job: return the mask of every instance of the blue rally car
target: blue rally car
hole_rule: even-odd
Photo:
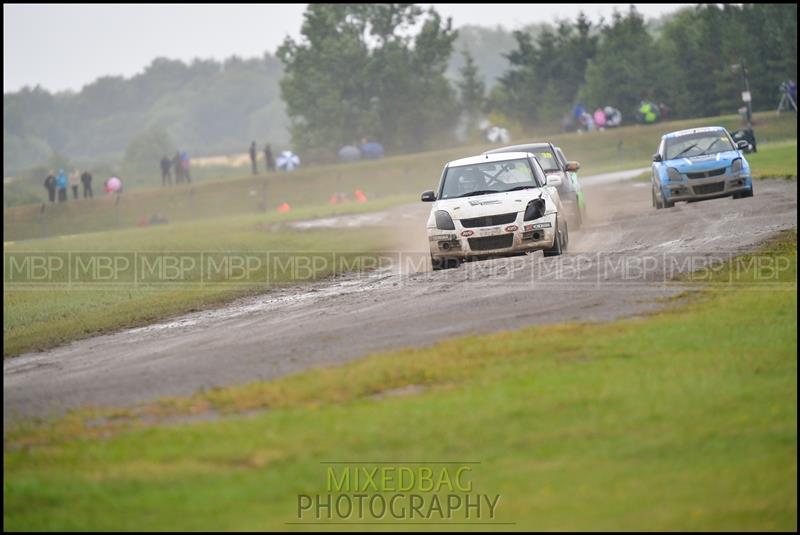
[[[741,152],[747,142],[743,140],[736,144],[724,127],[704,127],[668,133],[662,137],[657,153],[653,155],[652,174],[652,204],[657,209],[673,207],[676,201],[695,201],[726,196],[731,196],[735,199],[753,196],[753,188],[749,164]]]

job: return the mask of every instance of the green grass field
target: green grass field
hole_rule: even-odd
[[[13,241],[136,226],[154,214],[164,214],[172,223],[184,221],[259,212],[265,207],[271,212],[284,200],[295,208],[324,205],[334,192],[345,192],[352,200],[354,190],[361,189],[370,199],[417,198],[421,191],[434,188],[447,161],[481,152],[493,147],[486,144],[384,158],[380,160],[302,168],[292,173],[257,177],[248,176],[201,182],[191,187],[184,185],[166,189],[156,188],[125,192],[117,206],[115,198],[102,195],[95,199],[47,206],[43,215],[39,204],[5,208],[4,213],[4,241]],[[589,134],[557,134],[548,138],[563,148],[568,157],[581,162],[583,175],[647,166],[662,134],[674,130],[703,125],[716,124],[732,129],[738,128],[739,116],[731,116],[675,121],[646,126],[638,125]],[[797,123],[795,114],[775,115],[772,111],[754,115],[759,144],[796,138]],[[261,190],[266,182],[266,198]],[[515,143],[535,140],[514,140]]]
[[[264,266],[252,270],[245,279],[225,279],[222,275],[199,286],[197,276],[186,279],[192,284],[134,285],[128,282],[117,286],[96,282],[80,288],[58,284],[6,285],[4,289],[4,356],[12,356],[26,351],[46,349],[65,342],[123,328],[146,324],[167,316],[217,305],[238,297],[264,291],[273,286],[299,281],[298,276],[308,279],[307,272],[267,271],[266,261]],[[353,253],[369,254],[386,248],[388,242],[384,231],[365,229],[340,229],[305,231],[275,230],[274,225],[300,218],[311,218],[352,211],[382,209],[386,202],[376,201],[352,206],[312,207],[289,213],[256,214],[98,233],[90,233],[5,244],[4,271],[6,284],[11,282],[10,260],[13,256],[26,257],[23,253],[52,254],[65,252],[124,253],[147,251],[154,252],[227,252],[239,256],[270,251],[273,256],[306,255],[308,251],[326,254],[342,253],[338,258],[351,259],[347,265],[329,263],[315,267],[311,278],[318,279],[357,265]],[[113,280],[131,281],[132,264],[128,270],[115,273]]]
[[[747,159],[751,166],[754,178],[765,178],[774,177],[797,178],[797,142],[795,140],[773,143],[760,148],[757,153],[748,155]]]
[[[77,413],[46,425],[29,425],[5,434],[4,529],[172,529],[279,530],[296,528],[298,493],[326,493],[325,464],[329,461],[475,461],[470,479],[476,492],[501,495],[495,525],[457,525],[452,529],[603,530],[796,530],[797,524],[797,231],[785,234],[758,254],[762,264],[744,263],[715,277],[715,283],[678,300],[668,311],[606,324],[562,324],[443,341],[431,347],[376,355],[341,367],[314,370],[275,381],[200,393],[191,399],[164,401],[129,411]],[[750,282],[771,274],[768,260],[784,262],[779,278],[756,284]],[[208,421],[180,421],[193,415],[223,415]],[[728,283],[730,273],[739,273],[736,282]]]

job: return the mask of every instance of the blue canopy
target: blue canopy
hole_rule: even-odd
[[[379,143],[375,142],[369,142],[361,145],[360,147],[362,156],[367,159],[377,159],[383,157],[385,153],[383,146]]]

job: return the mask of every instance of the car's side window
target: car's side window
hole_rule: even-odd
[[[566,166],[566,160],[565,156],[563,152],[560,148],[556,148],[556,154],[563,170]]]

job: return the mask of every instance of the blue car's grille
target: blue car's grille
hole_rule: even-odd
[[[697,186],[693,186],[694,193],[700,195],[716,193],[722,192],[724,188],[724,182],[720,182],[716,183]]]
[[[714,169],[702,172],[692,173],[686,173],[689,179],[697,179],[708,178],[721,175],[725,173],[725,168]]]

